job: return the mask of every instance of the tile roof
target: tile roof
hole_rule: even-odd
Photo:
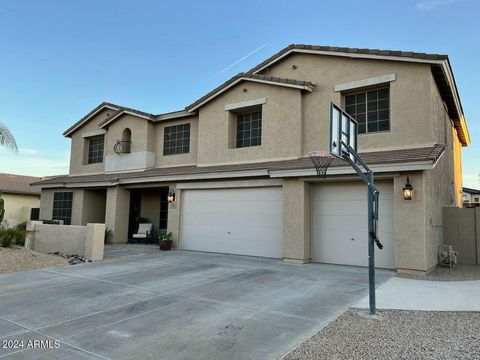
[[[303,87],[310,88],[314,86],[314,84],[308,81],[301,81],[293,79],[281,78],[249,73],[243,73],[243,72],[236,75],[214,89],[191,104],[186,107],[186,111],[192,109],[203,103],[216,94],[227,88],[234,83],[240,80],[257,80],[267,82],[274,84],[283,85],[293,85]]]
[[[196,166],[187,166],[164,168],[154,168],[143,171],[107,174],[69,176],[62,176],[38,181],[36,185],[67,184],[89,182],[110,182],[114,183],[119,180],[165,176],[187,175],[250,170],[266,170],[270,171],[279,170],[285,170],[308,169],[313,167],[308,157],[304,157],[297,159],[257,163],[224,165],[200,167]],[[429,161],[433,162],[437,161],[445,149],[445,145],[438,144],[431,147],[371,152],[360,154],[366,163],[370,165],[381,164],[390,164],[406,162]],[[331,166],[334,167],[346,166],[346,163],[339,159],[335,159]]]
[[[43,180],[41,177],[36,177],[19,175],[3,173],[0,173],[0,193],[20,194],[35,195],[40,195],[40,190],[32,188],[30,185],[31,183],[36,182]]]
[[[480,190],[471,188],[463,187],[463,192],[466,192],[472,194],[480,194]]]
[[[401,51],[387,50],[363,48],[340,47],[316,45],[296,44],[291,44],[253,68],[247,73],[254,73],[266,65],[292,50],[308,50],[338,53],[344,53],[368,55],[400,57],[425,60],[448,60],[448,55],[420,53],[408,51]]]

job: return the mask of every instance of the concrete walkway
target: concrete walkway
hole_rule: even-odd
[[[480,311],[480,281],[429,281],[394,277],[389,280],[377,288],[376,297],[377,308],[384,309],[417,310],[432,311]],[[368,297],[366,297],[354,305],[354,307],[363,308],[368,308]]]
[[[316,264],[296,265],[283,263],[279,260],[249,257],[181,251],[128,255],[128,249],[112,248],[111,255],[116,257],[102,262],[4,275],[0,276],[0,340],[24,340],[24,347],[29,340],[58,340],[60,347],[52,349],[0,348],[0,358],[17,359],[227,359],[277,359],[307,339],[367,294],[367,269],[352,267]],[[377,279],[380,284],[392,276],[391,271],[377,271]]]

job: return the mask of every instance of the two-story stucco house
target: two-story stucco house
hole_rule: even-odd
[[[381,192],[379,234],[385,248],[376,254],[377,266],[402,271],[427,271],[437,264],[437,245],[442,243],[442,212],[444,206],[462,206],[461,150],[471,142],[448,56],[407,52],[300,45],[290,45],[249,71],[235,76],[181,111],[156,115],[109,103],[102,103],[64,132],[64,136],[71,138],[71,158],[69,175],[38,182],[42,190],[40,218],[63,219],[66,223],[81,224],[100,222],[113,229],[113,242],[125,242],[135,230],[139,216],[148,217],[156,229],[166,229],[173,232],[176,246],[182,249],[269,257],[300,263],[309,261],[363,266],[367,264],[366,188],[348,164],[335,159],[325,179],[317,177],[307,152],[328,149],[330,101],[341,106],[359,121],[358,150],[375,174],[376,183]],[[402,191],[408,177],[414,188],[413,200],[404,200]],[[176,195],[173,202],[166,201],[169,193]]]

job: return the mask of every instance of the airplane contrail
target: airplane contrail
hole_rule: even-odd
[[[243,61],[257,52],[264,48],[266,46],[265,44],[252,51],[246,55],[237,60],[218,72],[203,82],[207,82],[219,75],[229,70],[239,63]]]

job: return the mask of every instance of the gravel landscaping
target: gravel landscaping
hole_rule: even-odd
[[[68,260],[59,256],[43,254],[21,247],[15,246],[11,248],[6,248],[0,247],[0,274],[24,271],[28,271],[57,266],[64,266],[69,264]]]
[[[365,317],[366,309],[350,309],[311,338],[287,355],[284,359],[289,360],[326,359],[330,360],[337,359],[391,359],[480,359],[480,313],[456,312],[409,311],[399,310],[379,310],[376,318]]]
[[[401,274],[397,275],[398,277],[414,279],[436,281],[459,281],[480,280],[480,265],[457,265],[455,268],[451,269],[447,267],[440,267],[438,266],[432,271],[428,274],[424,275],[411,275]]]

